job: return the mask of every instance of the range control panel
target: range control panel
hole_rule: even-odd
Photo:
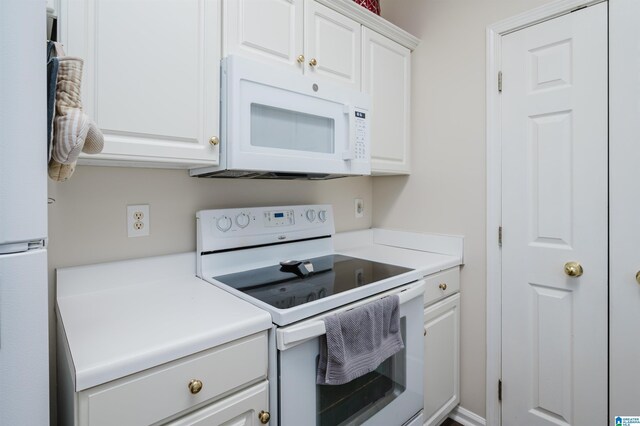
[[[259,245],[332,235],[335,233],[332,205],[300,205],[298,206],[284,206],[229,209],[205,210],[197,212],[197,237],[198,251],[202,252]]]

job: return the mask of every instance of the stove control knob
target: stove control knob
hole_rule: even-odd
[[[217,220],[216,225],[219,230],[223,232],[227,231],[231,228],[232,224],[232,219],[226,216],[222,216]]]
[[[325,222],[327,218],[327,212],[324,210],[320,210],[318,213],[318,218],[321,222]]]
[[[306,217],[309,222],[313,222],[315,220],[316,214],[315,210],[307,210],[306,213]]]
[[[250,221],[250,219],[248,215],[244,213],[241,213],[237,215],[235,220],[237,225],[241,228],[244,228],[249,225]]]

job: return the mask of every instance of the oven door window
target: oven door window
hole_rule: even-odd
[[[341,385],[316,385],[316,426],[336,426],[356,424],[361,424],[381,410],[398,397],[405,391],[407,383],[406,378],[406,347],[380,364],[377,369],[348,383]],[[406,343],[406,320],[404,316],[401,320],[401,330],[403,339]]]

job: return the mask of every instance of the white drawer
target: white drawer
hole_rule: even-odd
[[[92,426],[105,426],[150,425],[195,406],[225,396],[231,392],[250,383],[265,379],[267,372],[267,335],[265,331],[197,354],[81,392],[79,396],[79,411],[80,423]],[[190,393],[189,384],[194,379],[200,380],[203,384],[201,390],[195,394]]]
[[[426,306],[457,292],[460,290],[460,267],[454,267],[425,277],[424,280],[426,281],[424,297],[424,305]]]

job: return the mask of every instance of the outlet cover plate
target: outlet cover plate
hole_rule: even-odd
[[[149,205],[127,205],[127,233],[128,237],[137,237],[148,236],[150,231],[150,225]]]

